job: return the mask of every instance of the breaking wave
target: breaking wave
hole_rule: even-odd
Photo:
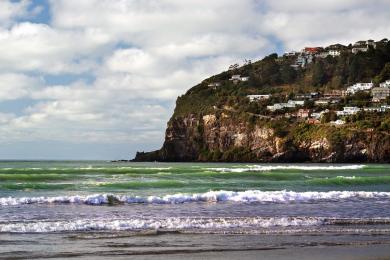
[[[262,171],[285,170],[301,170],[305,171],[324,170],[354,170],[361,169],[367,166],[363,165],[352,165],[330,166],[315,166],[293,165],[287,166],[279,165],[274,165],[276,166],[268,165],[249,165],[245,168],[208,168],[208,170],[223,172],[253,172]]]
[[[79,195],[71,196],[45,197],[20,197],[22,198],[10,197],[0,198],[0,206],[6,206],[30,204],[49,204],[53,203],[64,204],[68,203],[94,205],[100,205],[121,203],[132,204],[176,204],[196,202],[223,202],[246,203],[252,203],[256,202],[265,203],[303,203],[319,201],[334,201],[354,199],[364,200],[371,199],[390,199],[390,192],[345,191],[313,192],[272,191],[249,190],[240,192],[230,191],[211,191],[204,193],[186,194],[180,193],[162,196],[133,196],[121,195],[99,194],[84,196]]]
[[[294,230],[280,230],[288,232],[302,231],[306,228],[323,226],[360,225],[390,225],[390,218],[374,218],[360,219],[312,217],[220,217],[216,218],[208,217],[180,217],[158,218],[142,218],[136,217],[129,219],[88,219],[40,221],[31,221],[0,223],[0,233],[43,233],[64,232],[103,231],[130,231],[157,230],[191,232],[202,231],[211,233],[220,231],[227,232],[235,230],[239,232],[251,232],[262,229],[270,229],[275,231],[274,228],[299,228]]]

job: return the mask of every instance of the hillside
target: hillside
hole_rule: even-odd
[[[243,66],[233,65],[226,71],[205,80],[192,88],[177,99],[175,111],[168,123],[164,145],[159,151],[137,153],[135,161],[188,161],[263,162],[390,162],[390,43],[385,39],[377,42],[370,40],[357,42],[348,46],[337,44],[325,47],[306,47],[302,51],[286,53],[282,56],[272,54],[256,62],[247,61]]]

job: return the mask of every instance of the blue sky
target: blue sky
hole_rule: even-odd
[[[133,157],[137,150],[144,151],[158,148],[162,145],[166,123],[172,113],[177,96],[209,76],[224,70],[232,63],[242,63],[244,59],[257,59],[273,52],[296,50],[306,46],[317,46],[339,43],[347,44],[358,40],[371,38],[376,39],[388,38],[390,34],[390,25],[388,21],[390,2],[386,0],[365,1],[361,0],[281,0],[277,1],[265,0],[141,0],[1,0],[0,8],[0,159],[127,159]]]

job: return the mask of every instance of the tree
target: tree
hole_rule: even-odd
[[[330,116],[330,120],[332,121],[336,121],[337,119],[337,114],[335,112],[331,111],[330,113],[329,111]]]
[[[278,58],[278,54],[277,53],[273,53],[269,55],[265,57],[264,57],[262,61],[265,61],[274,60]]]
[[[348,76],[349,74],[348,81],[349,83],[353,83],[358,81],[359,77],[359,66],[358,55],[355,55],[352,59],[351,63],[350,63],[348,71],[349,71]]]
[[[326,81],[326,75],[322,64],[318,62],[314,64],[312,82],[314,86],[322,86]]]
[[[296,79],[297,75],[297,71],[288,64],[284,64],[281,68],[280,75],[281,73],[281,79],[282,83],[287,84],[291,83]]]
[[[321,123],[329,123],[331,121],[335,121],[337,120],[337,116],[336,113],[331,111],[332,112],[324,113],[321,118]]]
[[[390,63],[386,63],[384,67],[381,71],[379,75],[377,75],[374,79],[374,83],[377,85],[382,82],[387,80],[390,79]]]

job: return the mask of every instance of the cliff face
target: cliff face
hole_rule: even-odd
[[[216,161],[239,162],[359,162],[390,162],[390,135],[387,133],[371,131],[349,131],[343,135],[339,135],[339,129],[331,125],[324,129],[314,129],[318,131],[322,130],[324,134],[295,139],[290,136],[278,137],[273,129],[265,125],[253,125],[244,120],[233,118],[226,114],[210,114],[198,117],[192,114],[184,117],[173,117],[168,124],[164,145],[160,150],[148,153],[138,153],[134,161]]]

